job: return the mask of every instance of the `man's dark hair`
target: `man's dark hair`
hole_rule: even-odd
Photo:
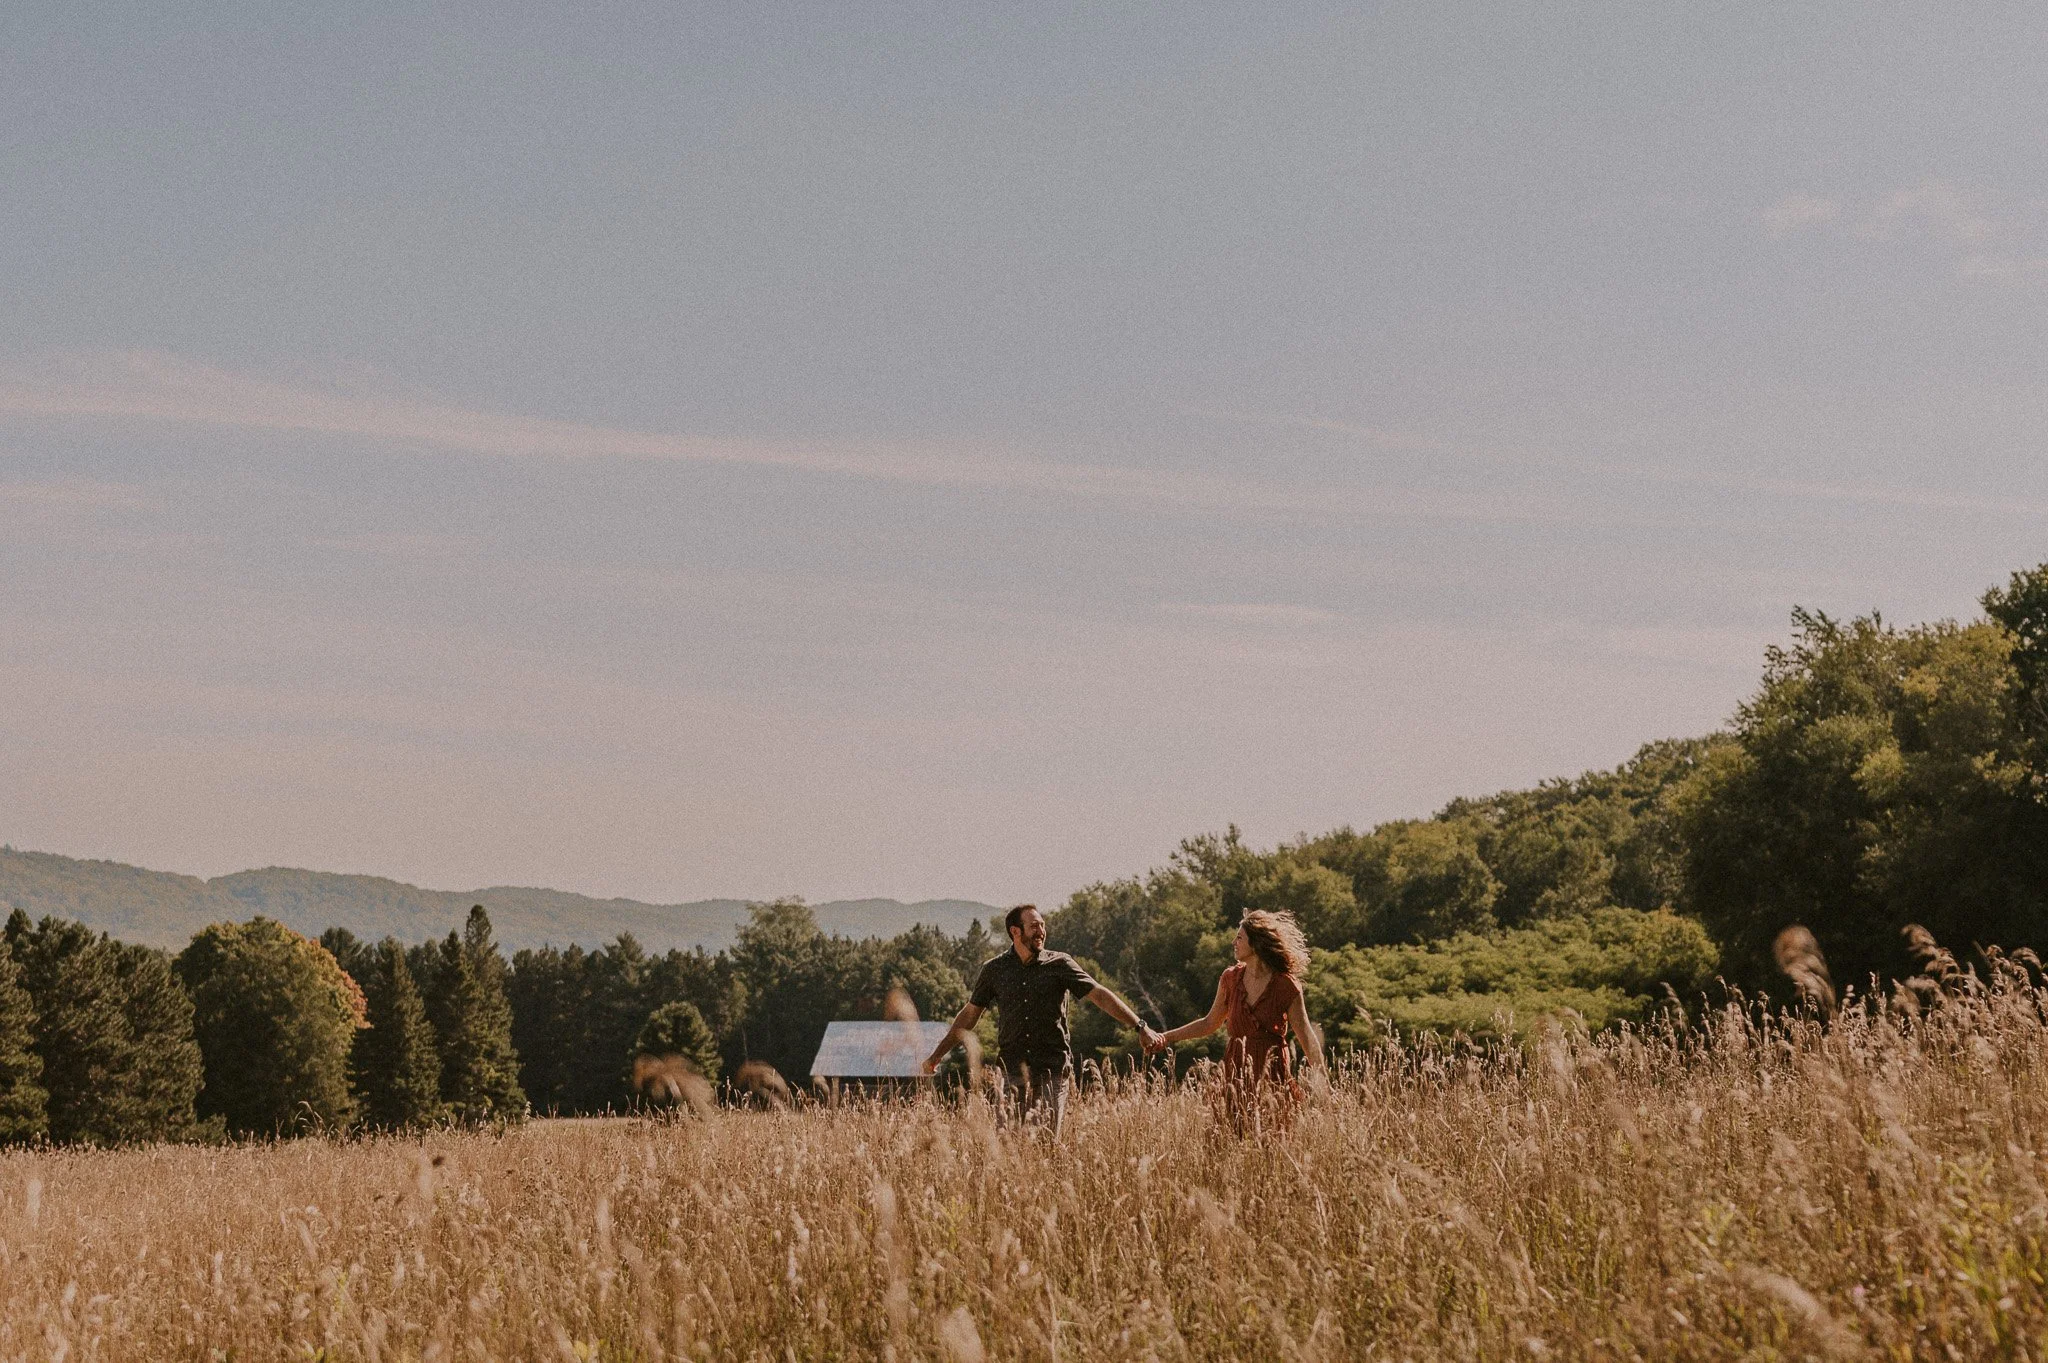
[[[1017,930],[1020,926],[1022,915],[1026,912],[1037,912],[1035,904],[1019,904],[1007,911],[1005,919],[1006,933]]]

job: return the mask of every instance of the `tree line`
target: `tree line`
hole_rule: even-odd
[[[587,1114],[630,1109],[650,1100],[635,1084],[635,1059],[678,1056],[709,1082],[751,1061],[801,1077],[832,1019],[878,1015],[892,993],[908,997],[925,1015],[944,1015],[964,1004],[970,974],[996,947],[979,925],[960,938],[921,926],[890,940],[828,937],[799,901],[757,904],[732,949],[648,955],[629,934],[603,948],[522,950],[506,961],[481,905],[444,941],[364,943],[337,927],[313,941],[267,918],[208,926],[176,955],[120,941],[70,920],[13,912],[0,939],[0,1141],[98,1145],[519,1122],[532,1113]]]
[[[33,923],[17,908],[0,936],[0,1141],[104,1145],[378,1127],[516,1120],[525,1115],[504,988],[505,968],[481,908],[472,912],[464,933],[407,950],[390,940],[362,953],[352,974],[328,948],[265,918],[208,926],[177,956],[120,941],[54,915]]]
[[[1239,915],[1252,907],[1290,910],[1310,937],[1310,1006],[1338,1047],[1424,1029],[1496,1036],[1566,1010],[1599,1028],[1702,993],[1717,978],[1751,990],[1778,987],[1771,943],[1787,925],[1806,927],[1843,984],[1903,978],[1916,968],[1903,933],[1912,924],[1948,944],[2048,950],[2048,564],[1986,593],[1980,619],[1909,626],[1796,611],[1792,643],[1769,651],[1760,687],[1719,734],[1649,744],[1619,768],[1450,804],[1432,817],[1335,830],[1255,850],[1234,830],[1188,838],[1160,868],[1078,889],[1050,918],[1051,938],[1161,1026],[1205,1010]],[[338,927],[311,941],[268,919],[210,925],[173,957],[58,918],[12,913],[0,938],[0,1140],[97,1144],[520,1121],[530,1112],[588,1115],[637,1105],[636,1058],[677,1056],[711,1082],[753,1064],[801,1080],[831,1019],[879,1017],[894,994],[931,1019],[957,1011],[981,962],[1007,944],[981,923],[961,937],[922,927],[885,940],[828,936],[800,901],[758,904],[729,949],[649,954],[628,934],[603,947],[499,951],[483,908],[442,941],[365,943]],[[1074,1028],[1082,1059],[1137,1062],[1129,1040],[1089,1009]]]

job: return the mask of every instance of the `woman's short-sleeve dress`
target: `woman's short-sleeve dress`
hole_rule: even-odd
[[[1239,1126],[1254,1116],[1254,1109],[1272,1108],[1283,1122],[1301,1093],[1294,1081],[1291,1050],[1287,1043],[1289,1013],[1301,996],[1300,984],[1287,974],[1274,973],[1256,1000],[1248,1000],[1245,985],[1246,966],[1239,964],[1225,970],[1227,1045],[1224,1068],[1226,1095],[1233,1119]]]

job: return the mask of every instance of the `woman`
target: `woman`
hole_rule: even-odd
[[[1222,973],[1212,1007],[1205,1017],[1159,1035],[1160,1047],[1213,1034],[1220,1027],[1228,1027],[1223,1094],[1225,1115],[1239,1132],[1258,1128],[1266,1116],[1284,1127],[1300,1097],[1286,1036],[1291,1028],[1311,1069],[1323,1066],[1320,1037],[1307,1016],[1300,982],[1309,961],[1304,937],[1289,913],[1254,910],[1244,914],[1233,947],[1237,963]]]

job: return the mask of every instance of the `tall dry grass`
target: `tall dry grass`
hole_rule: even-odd
[[[2048,996],[2011,972],[1995,987],[1842,1012],[1830,1026],[1727,1009],[1690,1030],[1549,1039],[1522,1056],[1389,1049],[1358,1058],[1287,1136],[1261,1145],[1219,1137],[1202,1094],[1126,1083],[1077,1103],[1059,1147],[994,1127],[980,1104],[740,1112],[681,1120],[541,1123],[512,1133],[251,1148],[12,1154],[0,1164],[0,1357],[13,1359],[618,1359],[1643,1358],[2047,1358]]]

